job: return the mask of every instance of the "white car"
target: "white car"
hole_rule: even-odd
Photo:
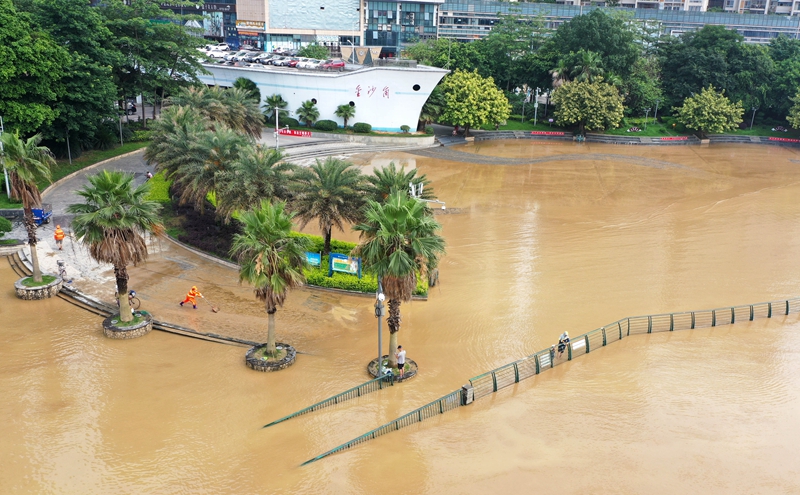
[[[303,69],[317,69],[322,62],[321,60],[312,59],[308,59],[306,60],[298,63],[296,67]]]
[[[251,52],[244,50],[240,50],[242,51],[234,52],[229,52],[224,55],[224,60],[229,61],[233,61],[233,62],[241,60],[241,58],[245,56]]]
[[[223,43],[219,44],[215,44],[205,45],[205,47],[204,47],[206,51],[229,51],[230,49],[228,44],[226,43]]]
[[[219,50],[212,50],[208,52],[205,53],[210,57],[216,59],[223,59],[226,54],[230,53],[232,52],[228,52]]]

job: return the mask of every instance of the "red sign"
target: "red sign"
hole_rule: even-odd
[[[279,132],[280,135],[284,135],[304,137],[311,137],[311,132],[309,131],[304,131],[284,129],[280,129]]]
[[[673,136],[671,137],[661,137],[660,140],[663,141],[679,141],[688,140],[688,136]]]
[[[796,143],[800,143],[800,139],[787,138],[773,137],[769,137],[769,140],[772,141],[791,142]]]
[[[564,132],[550,131],[531,131],[531,135],[547,135],[560,136],[564,136],[565,134]]]

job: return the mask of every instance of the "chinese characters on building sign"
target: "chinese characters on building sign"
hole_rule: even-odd
[[[372,97],[378,89],[376,86],[370,85],[366,87],[366,97]],[[382,98],[390,98],[390,88],[386,85],[382,90]],[[360,84],[355,87],[355,91],[356,97],[361,97],[362,91],[365,91]]]

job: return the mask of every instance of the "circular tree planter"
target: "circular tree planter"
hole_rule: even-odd
[[[24,285],[24,281],[33,278],[31,277],[23,277],[15,282],[15,291],[18,298],[25,300],[41,300],[53,297],[58,294],[62,287],[63,282],[62,278],[57,277],[52,281],[43,285],[33,286]]]
[[[276,343],[276,349],[286,351],[286,355],[281,359],[277,361],[266,361],[257,356],[258,352],[267,346],[267,344],[263,344],[252,347],[247,352],[245,358],[246,365],[253,370],[264,372],[278,371],[286,368],[294,364],[296,357],[296,349],[289,345],[284,343]]]
[[[114,339],[131,339],[141,337],[152,331],[153,321],[152,315],[146,312],[142,311],[135,314],[143,319],[139,322],[126,327],[126,323],[120,321],[119,315],[113,315],[107,318],[103,322],[103,332],[106,337]]]
[[[405,364],[404,376],[401,378],[397,369],[393,369],[394,379],[395,382],[400,382],[409,380],[418,374],[418,366],[416,362],[407,358]],[[377,378],[378,374],[376,369],[377,359],[373,359],[367,366],[367,371],[373,378]],[[388,355],[384,355],[382,359],[384,362],[388,359]]]

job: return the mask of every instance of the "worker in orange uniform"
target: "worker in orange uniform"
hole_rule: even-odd
[[[198,291],[196,286],[193,286],[187,294],[186,299],[180,303],[180,306],[183,306],[185,303],[190,302],[192,303],[194,309],[197,309],[196,301],[195,297],[203,297],[203,295]]]
[[[55,230],[54,237],[55,240],[59,250],[63,250],[63,239],[65,238],[65,234],[63,230],[61,229],[60,225],[57,225]]]

